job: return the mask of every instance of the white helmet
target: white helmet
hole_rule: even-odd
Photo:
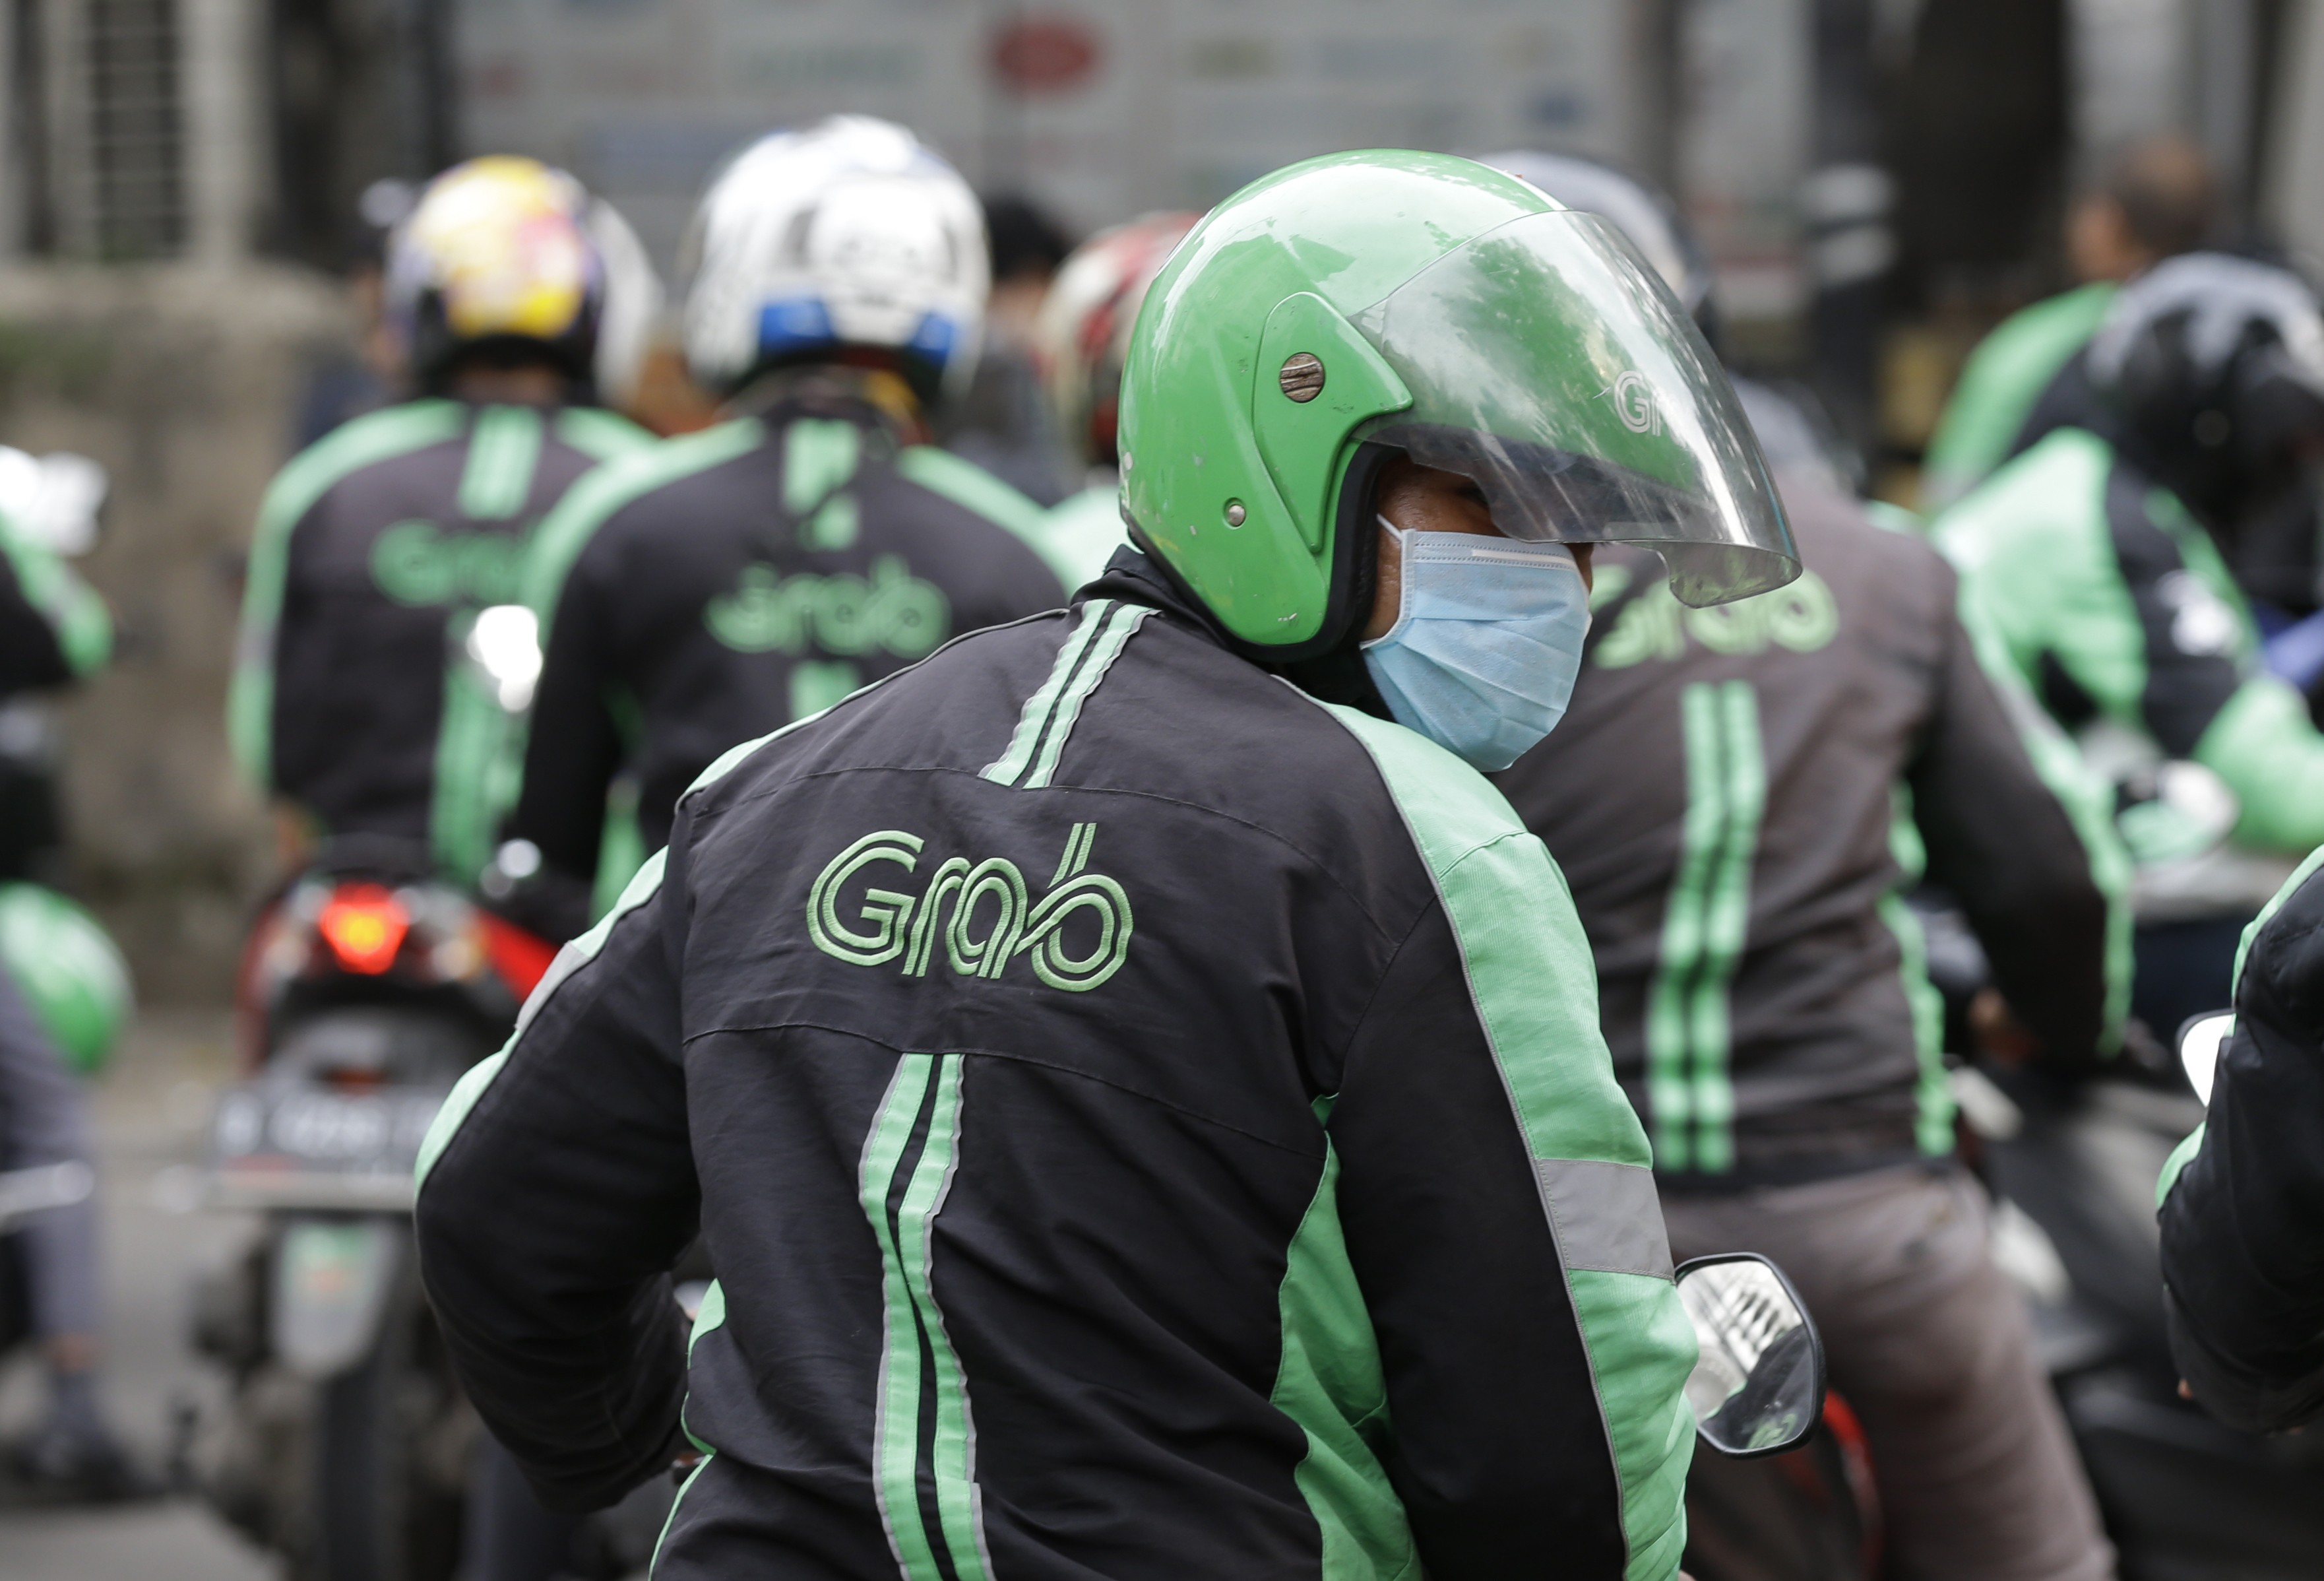
[[[687,249],[691,266],[685,312],[685,343],[694,374],[707,389],[729,393],[761,367],[842,345],[890,348],[902,354],[924,396],[962,389],[974,367],[989,284],[989,264],[981,208],[958,172],[900,125],[866,116],[839,115],[807,129],[768,134],[741,152],[714,179],[698,208]]]

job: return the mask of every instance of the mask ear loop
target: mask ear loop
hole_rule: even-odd
[[[1404,573],[1400,564],[1398,585],[1398,603],[1396,618],[1379,637],[1358,642],[1359,652],[1370,649],[1388,641],[1405,626],[1409,618],[1414,579]],[[1408,549],[1413,535],[1417,530],[1400,529],[1382,513],[1375,512],[1375,519],[1379,525],[1395,539],[1401,553]],[[1374,570],[1375,587],[1379,575],[1379,567],[1376,559]],[[1379,551],[1376,544],[1374,550],[1376,558]]]

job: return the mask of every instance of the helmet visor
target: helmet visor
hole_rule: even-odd
[[[1663,556],[1677,598],[1701,607],[1783,587],[1799,574],[1799,558],[1757,441],[1724,372],[1685,312],[1618,229],[1597,215],[1566,211],[1528,216],[1493,229],[1440,259],[1351,320],[1402,377],[1415,402],[1365,427],[1360,438],[1404,449],[1419,464],[1467,475],[1482,487],[1499,528],[1518,540],[1637,543]]]

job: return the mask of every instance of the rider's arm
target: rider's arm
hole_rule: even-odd
[[[2250,935],[2235,998],[2236,1031],[2220,1053],[2207,1121],[2165,1173],[2161,1209],[2163,1271],[2168,1290],[2173,1354],[2198,1399],[2220,1419],[2250,1431],[2282,1431],[2324,1416],[2324,852],[2319,852]]]
[[[1693,1427],[1680,1391],[1694,1356],[1693,1339],[1669,1279],[1669,1253],[1639,1123],[1616,1084],[1596,1028],[1594,975],[1578,928],[1546,953],[1536,919],[1564,903],[1562,883],[1530,836],[1469,855],[1447,883],[1455,900],[1482,898],[1483,910],[1434,908],[1405,940],[1350,1049],[1327,1123],[1336,1166],[1294,1248],[1286,1290],[1287,1323],[1296,1291],[1322,1310],[1344,1358],[1375,1344],[1377,1362],[1343,1370],[1341,1412],[1380,1456],[1434,1581],[1474,1581],[1538,1573],[1667,1581],[1684,1541],[1681,1502]],[[1351,1287],[1333,1286],[1330,1254],[1343,1240]],[[1293,1407],[1296,1375],[1287,1364],[1277,1402]],[[1539,882],[1528,900],[1495,873]],[[1325,1434],[1312,1458],[1331,1462]]]
[[[112,634],[110,618],[102,599],[55,554],[21,536],[4,518],[0,518],[0,695],[64,684],[101,670],[109,656]]]
[[[669,1462],[684,1388],[685,1330],[665,1273],[695,1234],[699,1207],[678,1045],[678,1015],[671,923],[659,898],[666,858],[659,854],[642,868],[607,918],[565,949],[528,1004],[511,1048],[468,1073],[447,1101],[421,1153],[416,1220],[423,1275],[463,1385],[493,1433],[517,1457],[546,1500],[563,1508],[606,1504]]]
[[[2061,591],[2048,636],[2050,649],[2067,672],[2114,717],[2143,726],[2169,758],[2190,758],[2218,774],[2238,798],[2242,812],[2236,837],[2246,844],[2301,854],[2324,841],[2324,744],[2298,694],[2249,661],[2249,624],[2227,572],[2203,533],[2167,495],[2129,485],[2118,471],[2108,477],[2104,502],[2109,562],[2084,587]]]
[[[2241,807],[2236,838],[2252,845],[2292,852],[2324,842],[2324,736],[2316,730],[2304,698],[2285,682],[2266,673],[2250,674],[2214,716],[2194,746],[2193,759],[2214,772],[2236,792]]]
[[[2076,1061],[2117,1047],[2129,988],[2127,866],[2096,786],[2087,781],[2070,745],[2005,670],[1988,674],[1961,622],[1947,614],[1932,706],[1906,774],[1914,819],[1928,855],[1927,876],[1957,899],[1992,964],[1996,985],[2048,1058]],[[1950,572],[1932,567],[1950,588]]]

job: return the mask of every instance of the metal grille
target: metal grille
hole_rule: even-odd
[[[180,41],[176,0],[88,0],[85,26],[89,152],[90,239],[97,254],[112,260],[169,256],[182,249],[186,230],[184,156],[180,100]]]

